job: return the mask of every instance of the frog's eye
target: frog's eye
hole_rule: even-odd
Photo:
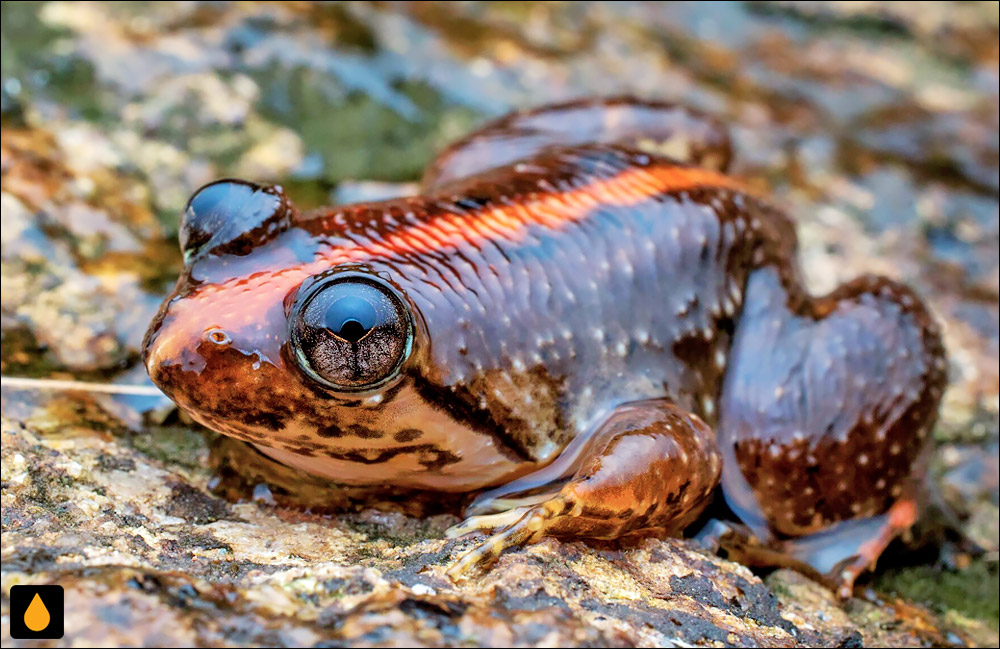
[[[393,378],[408,355],[412,344],[412,320],[408,309],[394,289],[374,277],[352,272],[335,274],[320,278],[308,287],[304,286],[290,313],[290,340],[297,361],[307,375],[335,390],[354,391],[374,389]]]
[[[186,257],[210,253],[245,254],[290,226],[293,210],[280,187],[262,185],[240,180],[224,179],[205,185],[192,196],[185,209],[179,232],[180,246]]]

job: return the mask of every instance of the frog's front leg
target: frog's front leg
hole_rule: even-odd
[[[454,578],[476,567],[489,566],[505,549],[537,541],[542,537],[607,539],[679,532],[696,519],[708,503],[721,475],[721,459],[712,430],[696,416],[665,400],[649,400],[619,406],[578,449],[573,464],[577,467],[564,483],[547,491],[536,477],[527,476],[491,499],[503,502],[507,509],[498,513],[471,517],[448,532],[451,537],[477,531],[492,531],[494,535],[462,557],[447,573]],[[561,470],[542,470],[539,475],[559,482]],[[533,490],[541,492],[512,498],[505,494]],[[479,503],[479,509],[488,508],[490,503]]]

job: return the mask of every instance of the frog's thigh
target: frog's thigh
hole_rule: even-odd
[[[918,480],[945,379],[945,359],[936,325],[916,296],[903,286],[884,278],[868,276],[852,281],[825,297],[792,299],[776,271],[768,267],[754,272],[748,281],[744,309],[734,335],[719,408],[718,438],[724,461],[722,489],[731,508],[768,549],[778,549],[836,582],[841,593],[848,592],[855,577],[877,558],[889,541],[912,523],[916,513],[912,484]]]
[[[577,470],[561,488],[544,496],[510,500],[511,509],[496,514],[472,517],[449,532],[452,537],[474,531],[495,531],[491,537],[461,558],[448,572],[456,577],[476,566],[488,566],[503,550],[535,541],[544,536],[570,538],[613,539],[641,533],[677,533],[692,522],[706,506],[720,477],[721,460],[711,429],[697,417],[663,400],[651,400],[620,406],[594,433]]]
[[[702,167],[725,171],[732,157],[732,149],[728,129],[717,119],[681,105],[620,98],[592,98],[545,106],[534,110],[514,113],[486,125],[445,149],[427,169],[422,184],[425,190],[435,189],[449,182],[468,177],[518,161],[534,158],[549,147],[594,144],[608,144],[640,149],[651,154],[665,156]]]

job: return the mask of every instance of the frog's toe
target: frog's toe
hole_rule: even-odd
[[[489,533],[495,530],[508,527],[516,523],[532,507],[528,506],[520,506],[501,512],[493,514],[470,516],[461,522],[449,528],[445,532],[446,538],[456,538],[478,532]]]
[[[455,579],[468,574],[474,570],[489,568],[505,550],[531,543],[544,536],[552,521],[572,507],[564,499],[558,496],[541,504],[520,508],[499,514],[473,517],[448,530],[448,535],[452,537],[479,530],[498,530],[483,542],[463,555],[446,573],[450,578]]]

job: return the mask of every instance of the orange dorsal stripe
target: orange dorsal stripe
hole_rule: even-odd
[[[471,212],[444,211],[423,222],[405,226],[377,241],[321,249],[312,261],[278,269],[263,269],[248,276],[233,278],[220,283],[203,285],[186,298],[206,309],[210,300],[214,309],[244,311],[246,299],[261,306],[275,299],[280,300],[308,277],[344,263],[357,263],[379,258],[420,255],[468,246],[478,247],[491,240],[517,241],[524,236],[531,225],[557,229],[569,223],[581,220],[599,206],[626,206],[638,204],[654,196],[707,188],[725,189],[750,194],[745,186],[724,174],[704,169],[669,165],[628,168],[611,177],[599,179],[571,190],[540,192],[513,202],[501,201]],[[247,313],[248,318],[260,317],[259,313]]]

